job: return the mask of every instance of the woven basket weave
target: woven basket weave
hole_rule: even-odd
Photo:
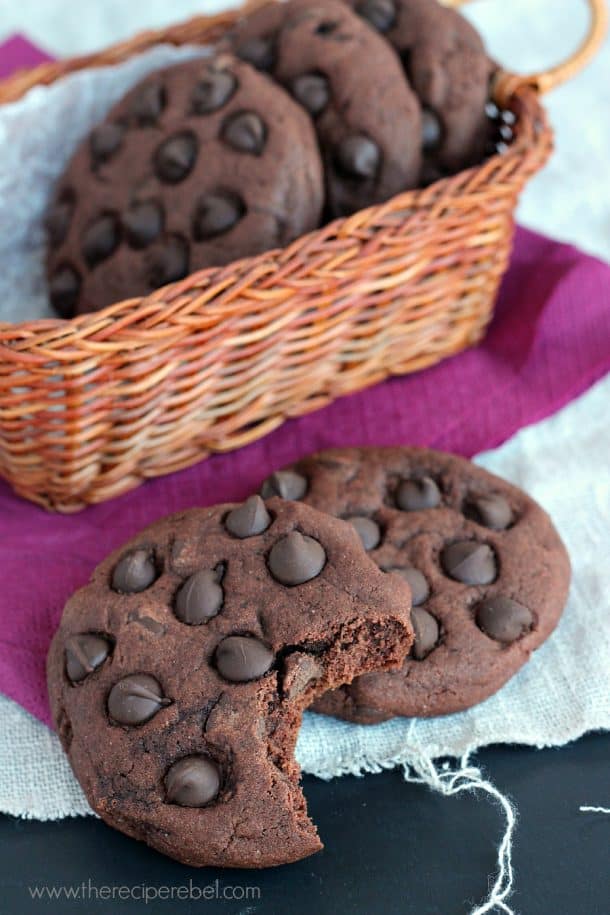
[[[585,43],[565,65],[527,78],[499,72],[495,81],[495,101],[516,114],[515,137],[507,151],[470,170],[341,219],[303,237],[286,248],[193,274],[144,298],[133,299],[69,321],[49,320],[0,325],[0,473],[21,495],[49,509],[67,512],[114,497],[151,478],[187,467],[213,451],[231,450],[253,441],[284,422],[392,375],[416,371],[475,343],[484,333],[510,253],[517,197],[529,178],[544,165],[552,149],[552,135],[538,96],[573,74],[591,57],[604,35],[606,16],[604,0],[589,0],[593,23]],[[77,68],[115,64],[157,43],[199,43],[216,41],[236,19],[233,11],[141,36],[89,57],[47,64],[0,82],[0,103],[18,100],[33,85],[48,84]]]

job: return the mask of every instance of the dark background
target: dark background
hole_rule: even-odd
[[[179,865],[89,817],[46,823],[0,818],[0,913],[10,915],[67,915],[71,912],[104,913],[225,913],[229,915],[276,915],[310,913],[317,915],[465,915],[484,898],[496,868],[496,848],[504,828],[501,812],[483,793],[446,798],[422,786],[405,783],[399,770],[360,778],[346,777],[326,783],[308,776],[303,779],[310,811],[327,846],[323,852],[296,864],[264,871],[196,870]],[[513,856],[516,888],[510,904],[522,915],[610,915],[610,815],[578,812],[581,805],[610,807],[610,734],[593,734],[568,747],[543,751],[514,747],[491,747],[474,758],[494,784],[516,802],[519,816]],[[260,887],[260,900],[248,901],[214,900],[138,902],[134,901],[37,901],[30,898],[28,886],[44,884],[79,884],[90,879],[93,884],[124,885],[207,885]]]

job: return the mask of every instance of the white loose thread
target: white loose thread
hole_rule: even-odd
[[[610,808],[607,808],[599,806],[580,806],[579,809],[580,812],[597,813],[610,814]]]
[[[452,768],[445,762],[440,771],[435,765],[433,760],[422,755],[415,760],[411,759],[404,767],[404,777],[410,783],[425,784],[446,796],[453,796],[463,792],[483,791],[492,797],[501,807],[504,815],[505,825],[504,833],[498,849],[498,872],[494,883],[486,899],[472,910],[469,915],[484,915],[495,910],[510,915],[514,915],[514,911],[506,902],[513,889],[512,842],[516,821],[516,811],[510,801],[490,782],[483,777],[481,771],[469,763],[469,753],[460,758],[459,769]]]

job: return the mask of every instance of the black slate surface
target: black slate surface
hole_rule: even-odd
[[[90,818],[43,824],[4,817],[0,820],[0,912],[7,915],[68,915],[72,912],[113,913],[219,913],[249,915],[314,913],[318,915],[465,915],[485,896],[489,875],[495,873],[496,847],[502,828],[500,811],[481,795],[444,798],[426,788],[405,783],[399,771],[358,778],[348,777],[325,783],[309,776],[303,780],[310,811],[327,846],[322,853],[297,864],[262,872],[193,870],[171,861]],[[476,760],[491,780],[514,800],[520,813],[514,852],[516,887],[511,905],[522,915],[610,915],[610,815],[579,813],[580,804],[610,806],[610,734],[591,735],[566,748],[540,751],[522,748],[493,747],[478,754]],[[126,886],[133,897],[144,883],[153,891],[163,886],[175,899],[96,899],[88,883],[100,892],[103,886]],[[33,899],[30,890],[46,885],[78,887],[81,899]],[[189,892],[189,881],[196,890],[220,897],[180,901],[178,886]],[[257,898],[245,896],[249,886]]]

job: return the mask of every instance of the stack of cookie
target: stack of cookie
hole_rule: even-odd
[[[67,605],[48,657],[49,692],[54,719],[66,752],[93,808],[111,825],[188,864],[260,867],[294,861],[322,847],[298,786],[299,770],[292,754],[304,708],[368,724],[397,715],[437,715],[463,709],[489,696],[520,668],[555,627],[566,599],[571,569],[565,549],[547,514],[526,493],[454,456],[417,448],[334,450],[314,455],[271,475],[244,504],[195,509],[155,523],[106,560]]]
[[[59,184],[48,217],[48,268],[50,299],[61,317],[96,310],[178,280],[200,268],[220,265],[284,245],[325,223],[480,162],[488,150],[493,133],[486,109],[492,65],[476,32],[460,15],[432,0],[293,0],[270,3],[239,23],[214,56],[156,72],[130,91],[80,145]]]

